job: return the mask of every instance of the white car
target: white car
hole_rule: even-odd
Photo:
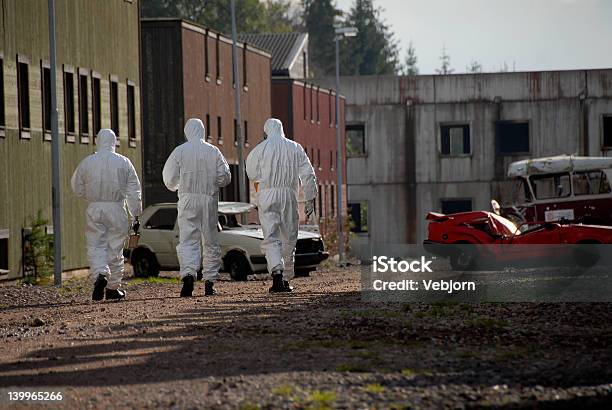
[[[176,203],[161,203],[147,207],[140,218],[141,227],[139,245],[130,252],[127,248],[124,253],[134,268],[134,275],[140,277],[157,276],[160,270],[179,270],[179,265],[176,249],[179,238]],[[242,225],[238,223],[237,215],[247,213],[256,207],[252,204],[233,202],[219,202],[219,239],[222,249],[222,271],[229,272],[233,280],[246,280],[249,274],[267,272],[266,258],[259,247],[264,236],[261,227],[254,224]],[[316,269],[317,265],[330,256],[325,250],[323,241],[319,233],[300,230],[296,247],[295,265],[296,275],[303,275]]]

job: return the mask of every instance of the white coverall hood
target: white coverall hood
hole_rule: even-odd
[[[187,121],[184,130],[187,141],[174,149],[163,167],[163,179],[167,188],[172,191],[178,191],[178,211],[179,243],[176,248],[180,266],[181,278],[191,274],[194,278],[202,263],[204,279],[214,281],[218,276],[221,263],[221,248],[218,241],[217,225],[218,221],[218,188],[228,185],[232,179],[228,164],[219,149],[205,141],[205,127],[201,120],[194,118]],[[205,251],[202,262],[201,247]]]
[[[200,119],[196,118],[192,118],[187,121],[184,128],[185,138],[186,136],[187,141],[196,141],[199,139],[204,140],[205,134],[205,127],[203,123]]]
[[[106,151],[115,152],[116,143],[117,139],[115,134],[113,130],[109,129],[101,129],[97,135],[96,141],[96,145],[99,151]]]
[[[73,174],[71,181],[72,189],[77,196],[86,199],[89,203],[86,213],[86,229],[87,251],[90,268],[90,278],[93,284],[100,274],[106,277],[109,289],[116,289],[120,287],[124,269],[123,246],[129,230],[129,222],[125,207],[126,203],[132,216],[138,216],[142,213],[141,190],[140,181],[130,159],[114,152],[117,138],[111,129],[102,129],[96,137],[97,152],[83,159]]]
[[[285,138],[281,121],[273,118],[267,120],[264,125],[264,131],[267,135],[267,139],[258,144],[249,155],[246,162],[246,170],[250,179],[259,183],[260,189],[257,195],[258,213],[264,236],[261,247],[266,256],[269,273],[281,269],[286,280],[293,277],[294,254],[298,233],[299,220],[297,200],[300,182],[303,187],[305,200],[310,201],[317,197],[317,185],[314,170],[307,155],[301,145],[291,140]]]

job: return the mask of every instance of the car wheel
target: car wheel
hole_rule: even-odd
[[[241,253],[237,252],[230,252],[225,258],[225,265],[226,269],[230,274],[231,278],[236,281],[246,281],[249,274],[251,270],[247,260],[245,256]]]
[[[476,259],[474,254],[471,250],[468,243],[457,243],[459,245],[453,254],[451,255],[450,259],[451,269],[459,271],[474,270],[476,266]]]
[[[131,261],[133,268],[135,277],[145,277],[158,276],[160,267],[154,253],[146,249],[137,249],[132,256]]]

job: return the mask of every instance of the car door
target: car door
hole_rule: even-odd
[[[177,210],[175,207],[166,207],[157,209],[144,224],[143,240],[145,238],[145,244],[149,246],[154,252],[159,263],[163,266],[176,266],[177,262],[175,243],[178,232],[176,228]]]

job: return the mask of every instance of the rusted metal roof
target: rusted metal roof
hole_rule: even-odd
[[[271,53],[272,57],[272,75],[283,75],[287,74],[307,43],[308,33],[290,32],[292,33],[274,33],[252,34],[239,34],[239,41],[247,43],[263,49]]]

